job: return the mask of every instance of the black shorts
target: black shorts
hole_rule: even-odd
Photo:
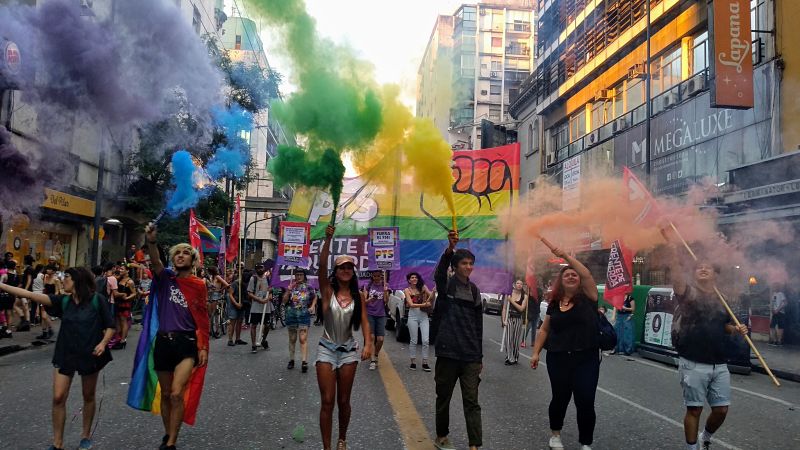
[[[106,366],[112,359],[110,350],[106,349],[101,356],[88,355],[74,356],[66,356],[59,358],[54,357],[53,362],[53,366],[57,369],[60,374],[70,377],[74,376],[75,372],[82,376],[90,375],[98,372]]]
[[[253,325],[259,325],[261,322],[262,317],[262,313],[250,313],[249,320],[248,324]],[[265,324],[269,323],[271,313],[266,313],[266,317],[264,317],[264,322]]]
[[[156,337],[153,356],[154,360],[154,370],[161,371],[173,372],[178,364],[185,359],[189,358],[193,359],[196,365],[198,358],[197,339],[194,333],[188,332],[186,333],[173,333],[169,336],[159,333]]]
[[[784,329],[785,327],[785,314],[783,313],[773,314],[770,325],[770,328],[776,328]]]
[[[15,302],[15,297],[10,295],[6,293],[0,293],[0,310],[4,311],[13,309]]]

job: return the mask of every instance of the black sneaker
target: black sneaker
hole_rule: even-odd
[[[262,338],[261,343],[260,343],[262,347],[266,350],[269,350],[269,344],[266,338]]]
[[[287,366],[288,371],[289,370],[292,370],[295,366],[295,362],[294,360],[290,360]]]
[[[431,372],[431,368],[430,367],[427,363],[423,363],[422,368],[423,371],[427,372]]]
[[[235,346],[236,344],[232,341],[228,341],[227,346]]]
[[[43,331],[42,334],[39,335],[35,337],[35,339],[42,340],[48,339],[49,337],[49,335],[47,331]]]
[[[417,369],[416,363],[411,363],[409,367],[410,370],[416,370],[416,367]]]
[[[256,346],[251,346],[251,353],[255,354],[258,351]]]
[[[247,342],[243,340],[239,339],[235,341],[236,346],[237,345],[247,345]]]
[[[307,373],[308,371],[308,363],[305,361],[303,361],[301,365],[301,369],[302,373]]]
[[[54,334],[54,332],[51,327],[51,329],[48,329],[47,333],[48,335],[48,339],[52,338]]]
[[[22,321],[19,326],[18,326],[16,331],[21,332],[26,332],[30,331],[30,322],[26,321]]]

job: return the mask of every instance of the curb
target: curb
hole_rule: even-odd
[[[800,374],[790,372],[777,369],[771,369],[776,378],[800,383]],[[762,366],[753,364],[752,366],[752,370],[759,373],[767,375],[767,372]]]

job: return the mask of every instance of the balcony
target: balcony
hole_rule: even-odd
[[[531,28],[530,23],[526,22],[517,22],[513,23],[506,23],[506,32],[513,33],[531,33]]]
[[[511,45],[506,47],[505,51],[506,55],[521,56],[530,56],[530,48],[527,46]]]

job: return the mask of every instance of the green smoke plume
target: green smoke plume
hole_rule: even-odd
[[[275,178],[276,185],[295,184],[325,188],[330,186],[334,204],[338,205],[344,171],[340,157],[344,151],[356,152],[365,151],[380,130],[383,122],[380,96],[369,74],[370,68],[354,56],[352,52],[318,36],[315,21],[306,11],[303,0],[245,0],[249,11],[257,14],[283,33],[284,45],[292,64],[299,89],[284,102],[273,103],[273,114],[290,131],[306,136],[307,149],[283,147],[268,167]],[[310,168],[302,168],[300,164],[311,164]],[[321,179],[331,183],[323,186]],[[338,161],[333,165],[332,156]]]
[[[325,149],[318,157],[298,147],[280,145],[278,149],[278,155],[269,161],[268,168],[274,177],[274,183],[279,186],[292,185],[300,185],[308,187],[330,188],[330,192],[334,205],[338,205],[343,185],[342,181],[345,173],[345,168],[339,155],[333,149]]]

